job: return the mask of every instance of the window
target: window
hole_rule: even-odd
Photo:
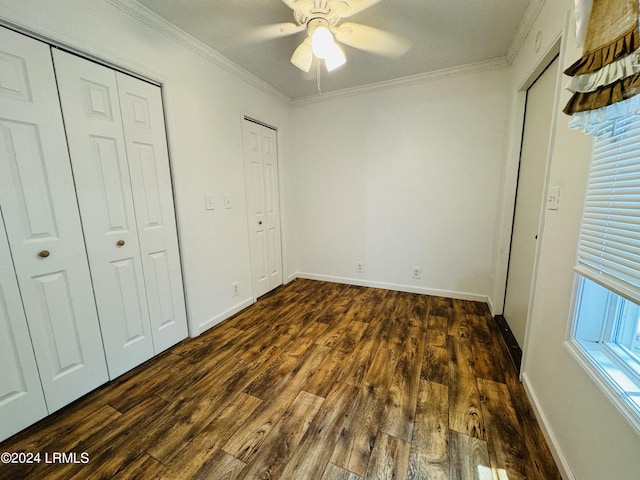
[[[640,433],[640,116],[628,116],[604,123],[595,135],[592,161],[585,200],[578,250],[578,262],[575,268],[578,278],[571,345],[577,349],[589,372]]]

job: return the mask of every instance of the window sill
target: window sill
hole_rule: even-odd
[[[623,367],[619,363],[608,347],[598,343],[582,341],[573,339],[565,342],[566,347],[572,355],[584,369],[589,376],[633,428],[636,433],[640,436],[640,382]]]

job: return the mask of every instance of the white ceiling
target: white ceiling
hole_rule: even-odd
[[[323,93],[334,91],[505,57],[530,0],[383,0],[347,20],[382,29],[407,39],[412,45],[411,49],[401,58],[385,58],[344,46],[347,64],[332,72],[321,71],[321,84]],[[254,28],[269,24],[295,21],[291,9],[280,0],[137,0],[138,2],[291,98],[305,97],[316,94],[316,73],[314,67],[308,75],[292,65],[289,60],[296,47],[305,37],[305,32],[282,38],[260,42],[249,41],[248,37]]]

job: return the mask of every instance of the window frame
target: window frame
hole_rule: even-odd
[[[569,314],[570,318],[568,336],[565,346],[586,372],[589,376],[632,427],[640,436],[640,361],[626,351],[627,349],[616,344],[612,341],[617,320],[616,313],[620,306],[621,301],[630,302],[640,309],[636,303],[614,291],[607,286],[581,274],[576,270],[574,285],[573,300]],[[606,313],[598,326],[599,333],[596,337],[588,338],[579,338],[578,330],[580,320],[594,322],[593,318],[588,319],[580,318],[580,309],[583,296],[583,284],[588,281],[592,282],[599,287],[606,290],[607,302],[603,309]]]

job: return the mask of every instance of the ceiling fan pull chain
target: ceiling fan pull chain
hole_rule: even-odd
[[[322,94],[321,87],[321,76],[320,78],[321,72],[321,61],[318,57],[316,60],[316,78],[317,94],[320,95]]]

